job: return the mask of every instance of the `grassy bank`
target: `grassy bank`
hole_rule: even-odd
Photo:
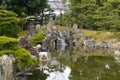
[[[99,41],[99,40],[103,40],[116,39],[120,40],[120,32],[116,32],[104,31],[95,31],[91,30],[81,29],[81,30],[85,35],[90,36],[91,36],[95,39]]]
[[[90,36],[94,38],[96,40],[100,41],[101,40],[105,40],[116,39],[120,40],[120,32],[117,32],[113,31],[115,32],[105,31],[97,31],[84,29],[80,29],[86,36]],[[55,26],[58,28],[56,29],[62,30],[66,28],[67,27],[61,26],[57,26],[59,25]],[[69,30],[74,31],[72,28]]]

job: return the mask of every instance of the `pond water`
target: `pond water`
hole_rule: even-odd
[[[62,47],[63,49],[55,51],[57,50],[55,50],[51,51],[52,58],[51,61],[45,63],[40,63],[38,67],[31,71],[33,74],[33,75],[21,77],[23,78],[19,80],[120,80],[120,66],[117,62],[116,64],[114,57],[112,56],[113,52],[111,49],[105,49],[93,50],[89,50],[89,51],[79,47],[79,48],[74,47],[72,48],[69,47],[65,49]]]

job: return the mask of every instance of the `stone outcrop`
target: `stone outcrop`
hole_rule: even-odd
[[[39,52],[39,61],[44,61],[42,62],[47,61],[51,60],[51,53],[49,52]]]
[[[14,59],[12,57],[5,55],[4,55],[0,57],[0,80],[13,80],[13,65]]]

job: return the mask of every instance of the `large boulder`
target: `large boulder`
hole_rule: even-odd
[[[51,53],[49,52],[39,52],[38,56],[39,54],[39,61],[42,61],[43,62],[51,60]]]
[[[14,59],[14,58],[7,55],[4,55],[0,57],[0,80],[13,80],[13,64],[15,60]]]

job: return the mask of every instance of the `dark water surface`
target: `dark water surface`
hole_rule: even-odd
[[[65,49],[62,47],[63,49],[55,51],[56,50],[50,52],[52,57],[51,61],[44,63],[40,63],[40,65],[32,71],[33,75],[29,76],[23,76],[25,77],[21,79],[23,80],[120,80],[120,66],[119,64],[115,62],[114,56],[112,56],[113,52],[111,49],[105,49],[93,50],[89,50],[81,48],[70,48],[70,47]]]

